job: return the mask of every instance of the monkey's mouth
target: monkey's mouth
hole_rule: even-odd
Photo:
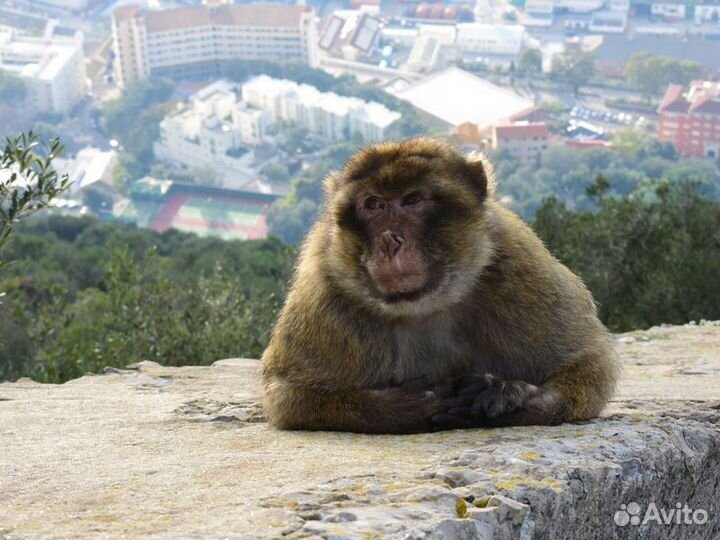
[[[385,273],[369,270],[369,276],[378,297],[384,302],[390,304],[402,302],[411,302],[416,301],[434,289],[437,284],[437,280],[432,278],[432,273],[425,271],[420,271],[401,273],[393,272],[389,273]]]

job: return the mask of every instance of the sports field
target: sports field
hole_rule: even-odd
[[[156,216],[151,226],[154,230],[163,231],[170,227],[204,236],[214,236],[226,239],[258,239],[267,237],[266,216],[269,207],[269,203],[244,199],[240,197],[211,195],[205,196],[187,193],[177,193],[170,196],[163,207]]]

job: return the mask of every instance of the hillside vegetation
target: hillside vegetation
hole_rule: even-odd
[[[126,226],[106,224],[90,219],[47,216],[21,225],[2,255],[13,262],[0,271],[0,291],[5,291],[0,308],[0,380],[27,376],[46,382],[64,381],[107,366],[123,366],[143,359],[170,365],[207,364],[224,357],[260,357],[289,281],[295,250],[278,241],[226,242],[171,231],[161,234]],[[599,177],[587,195],[595,202],[597,210],[576,212],[557,199],[548,199],[538,212],[533,225],[555,255],[585,279],[599,303],[601,318],[613,331],[625,331],[665,323],[680,323],[703,318],[720,320],[720,292],[717,286],[717,270],[720,266],[720,205],[703,197],[695,184],[659,182],[644,185],[626,197],[612,196],[605,178]]]

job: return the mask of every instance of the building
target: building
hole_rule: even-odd
[[[79,32],[70,37],[54,36],[43,38],[20,35],[15,29],[7,28],[0,31],[0,69],[8,71],[21,78],[25,84],[27,93],[24,105],[34,112],[54,112],[67,114],[83,99],[87,92],[87,81],[83,48],[83,36]]]
[[[119,86],[125,86],[135,80],[154,75],[183,80],[207,78],[219,75],[223,63],[235,59],[286,61],[302,62],[312,66],[317,64],[317,34],[314,10],[304,6],[272,4],[220,4],[183,7],[159,11],[146,11],[135,5],[120,6],[113,11],[112,28],[113,44],[115,55],[115,76]]]
[[[678,21],[686,19],[686,6],[684,3],[674,2],[652,2],[650,11],[652,16],[657,18],[661,18],[666,21]]]
[[[541,155],[548,147],[550,136],[547,124],[543,123],[535,123],[521,122],[512,124],[510,123],[493,126],[491,130],[490,146],[493,150],[505,152],[512,156],[525,165],[532,165],[538,163]]]
[[[526,26],[547,27],[552,26],[554,19],[554,10],[555,4],[554,0],[526,0],[524,9],[525,15],[522,22]]]
[[[333,140],[347,140],[355,133],[359,133],[366,142],[384,139],[390,125],[401,117],[400,113],[392,111],[380,103],[364,101],[358,98],[340,96],[331,92],[321,92],[314,87],[281,79],[275,79],[265,75],[252,78],[242,85],[242,97],[247,104],[271,113],[275,121],[289,121],[306,128],[311,132]]]
[[[456,48],[462,51],[474,53],[480,55],[495,55],[518,56],[522,50],[525,33],[524,27],[520,25],[501,25],[478,23],[458,23],[457,27]]]
[[[686,157],[702,157],[720,159],[720,82],[693,81],[686,90],[682,85],[671,84],[666,91],[658,110],[660,117],[658,132],[658,138],[662,141],[672,142],[679,155]]]
[[[580,13],[590,13],[602,8],[605,4],[607,0],[555,0],[554,3],[555,12]]]
[[[533,102],[510,91],[456,67],[451,67],[432,74],[414,83],[393,91],[398,98],[405,100],[439,120],[441,124],[453,131],[464,130],[479,132],[533,107]]]
[[[694,19],[696,24],[701,24],[704,22],[720,22],[720,4],[696,4],[694,7]]]
[[[617,10],[600,10],[592,13],[589,29],[591,32],[624,34],[627,29],[628,19],[628,13]]]
[[[56,8],[60,8],[73,11],[81,11],[87,8],[90,3],[90,0],[42,0],[42,2],[37,2]]]
[[[55,159],[54,164],[55,169],[60,175],[67,174],[71,182],[69,191],[71,196],[80,196],[84,192],[96,190],[114,197],[117,193],[114,187],[112,172],[118,161],[117,151],[113,150],[104,151],[93,147],[85,147],[72,157],[60,157]]]
[[[229,183],[236,187],[250,181],[255,174],[256,155],[252,147],[265,139],[267,127],[272,123],[272,116],[269,112],[258,109],[241,100],[239,90],[234,84],[223,80],[210,85],[193,95],[188,105],[167,116],[160,122],[160,138],[154,145],[155,156],[160,159],[182,165],[189,168],[211,168],[222,175],[224,184]]]
[[[369,57],[378,44],[381,33],[382,24],[379,18],[372,15],[365,10],[336,10],[322,21],[320,26],[319,49],[325,54],[336,57],[356,61],[360,59]]]

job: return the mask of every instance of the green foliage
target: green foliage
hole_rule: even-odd
[[[0,275],[0,290],[7,291],[0,313],[0,380],[28,376],[47,382],[61,382],[107,366],[123,366],[138,360],[153,360],[169,365],[208,364],[222,358],[239,356],[260,357],[283,297],[295,253],[277,240],[250,242],[225,242],[215,239],[204,239],[174,231],[160,234],[127,226],[102,224],[94,220],[52,216],[43,220],[32,220],[22,227],[8,249],[16,262]]]
[[[199,166],[186,168],[184,167],[179,168],[160,162],[155,162],[150,169],[149,175],[158,179],[168,179],[183,183],[192,184],[198,184],[210,186],[217,186],[222,184],[221,179],[222,175],[212,168],[207,166]]]
[[[0,69],[0,101],[7,102],[17,105],[25,99],[27,93],[27,89],[22,79],[16,76],[9,71]]]
[[[542,153],[539,165],[524,166],[512,157],[503,153],[493,156],[499,182],[499,194],[511,197],[511,207],[526,219],[531,219],[547,197],[555,197],[572,209],[587,210],[594,208],[595,203],[585,190],[600,174],[611,184],[610,195],[627,195],[644,182],[654,179],[666,178],[674,182],[689,180],[697,183],[702,194],[712,199],[720,198],[720,178],[714,164],[705,160],[680,160],[671,144],[658,141],[642,131],[626,129],[613,134],[611,147],[593,148],[581,151],[564,146],[552,145]]]
[[[290,179],[290,175],[287,167],[281,164],[277,163],[271,163],[264,167],[262,172],[268,179],[272,181],[279,182],[286,181]]]
[[[563,54],[553,58],[551,73],[557,80],[564,82],[571,86],[576,97],[577,97],[580,86],[589,82],[595,72],[595,58],[593,53],[586,52],[579,50],[572,50]]]
[[[648,52],[641,51],[633,54],[627,64],[624,72],[625,76],[634,86],[640,90],[645,98],[649,100],[653,96],[659,94],[670,83],[688,84],[691,80],[703,77],[705,70],[702,65],[696,62],[684,60],[680,61],[671,58],[654,55]]]
[[[342,143],[328,147],[321,155],[320,158],[293,180],[291,191],[289,195],[274,204],[268,216],[268,222],[271,232],[289,244],[295,245],[299,243],[316,220],[323,203],[323,180],[329,171],[339,169],[358,147],[347,143]]]
[[[720,292],[717,288],[717,270],[720,266],[720,204],[704,199],[695,184],[684,182],[652,181],[639,186],[631,195],[624,197],[604,196],[605,179],[597,179],[592,195],[597,201],[597,211],[574,212],[556,198],[548,199],[536,215],[534,227],[553,253],[585,280],[598,302],[602,320],[614,331],[625,331],[665,323],[682,323],[703,318],[720,318]]]
[[[130,184],[135,180],[140,178],[146,173],[146,166],[140,163],[136,158],[129,154],[124,153],[120,155],[117,163],[112,170],[112,174],[113,182],[116,188],[121,191],[125,191]]]
[[[174,85],[170,80],[149,78],[139,81],[128,87],[120,98],[105,103],[99,111],[101,127],[107,136],[118,140],[130,157],[126,157],[124,170],[115,177],[116,183],[122,183],[123,174],[132,174],[131,181],[147,173],[154,160],[153,144],[159,137],[159,123],[170,110],[170,100],[174,92]],[[132,162],[134,166],[127,166]]]
[[[0,156],[0,251],[8,241],[15,224],[49,205],[51,201],[70,187],[67,175],[60,177],[52,166],[53,160],[64,150],[58,138],[47,143],[43,142],[30,131],[13,139],[8,139]],[[2,266],[2,259],[0,259],[0,269]],[[42,153],[37,151],[43,149]]]
[[[532,75],[542,71],[542,55],[540,51],[536,49],[530,49],[528,48],[523,51],[520,57],[518,67],[520,72],[526,75]]]

